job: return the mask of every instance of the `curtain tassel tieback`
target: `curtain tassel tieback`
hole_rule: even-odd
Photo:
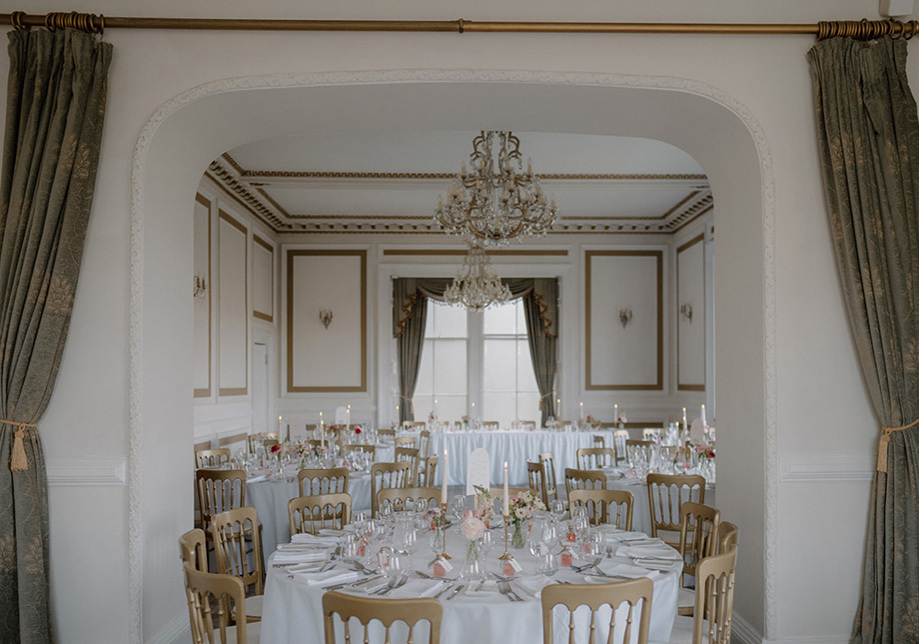
[[[880,438],[879,442],[877,464],[876,471],[886,473],[888,470],[887,465],[888,449],[890,436],[893,432],[908,429],[919,424],[919,418],[907,425],[898,427],[890,427],[882,426],[883,434]]]
[[[553,396],[554,392],[550,392],[541,396],[539,400],[538,408],[541,412],[543,410],[544,400],[548,397]]]
[[[410,413],[414,416],[414,408],[413,399],[400,394],[400,398],[408,402],[409,406]]]
[[[11,453],[10,466],[10,471],[23,471],[28,470],[28,461],[23,444],[24,434],[24,428],[36,428],[37,424],[25,423],[0,419],[0,423],[5,424],[12,425],[19,428],[14,433],[14,439]]]

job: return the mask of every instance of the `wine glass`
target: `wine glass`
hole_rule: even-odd
[[[551,514],[557,523],[560,523],[564,517],[566,512],[565,502],[560,499],[555,499],[550,503],[550,508]]]
[[[466,507],[466,497],[463,495],[455,495],[451,498],[450,505],[450,512],[459,520],[463,518]]]

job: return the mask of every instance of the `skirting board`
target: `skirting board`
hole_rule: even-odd
[[[46,463],[48,486],[124,486],[126,479],[126,465],[124,459],[110,459],[102,460],[94,459],[81,460],[75,459],[71,460],[60,460],[50,461]]]
[[[192,640],[188,612],[183,612],[171,621],[152,638],[146,644],[191,644]]]
[[[850,639],[848,635],[808,636],[797,636],[772,640],[767,640],[751,626],[740,616],[735,613],[732,622],[732,644],[849,644]]]

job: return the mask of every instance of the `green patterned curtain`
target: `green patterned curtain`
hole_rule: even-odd
[[[840,277],[859,360],[874,409],[883,429],[871,503],[862,595],[853,631],[853,642],[884,644],[919,641],[919,424],[919,341],[919,116],[906,76],[907,42],[883,38],[869,43],[839,38],[819,42],[809,53],[815,96],[815,105],[828,213]]]
[[[48,571],[49,539],[46,474],[40,442],[36,426],[50,399],[66,339],[92,200],[101,139],[111,45],[99,42],[92,35],[68,30],[53,32],[38,30],[9,33],[9,89],[0,182],[0,457],[0,642],[46,643],[51,641]]]

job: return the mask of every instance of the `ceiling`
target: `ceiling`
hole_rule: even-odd
[[[257,141],[230,150],[212,163],[207,172],[277,233],[340,233],[427,234],[440,231],[432,219],[439,197],[449,191],[452,178],[468,160],[477,131],[426,131],[422,132],[338,133]],[[524,161],[531,158],[533,171],[542,177],[543,192],[556,199],[560,220],[549,234],[664,234],[676,232],[713,207],[709,182],[698,162],[685,152],[662,141],[631,137],[517,132]]]

